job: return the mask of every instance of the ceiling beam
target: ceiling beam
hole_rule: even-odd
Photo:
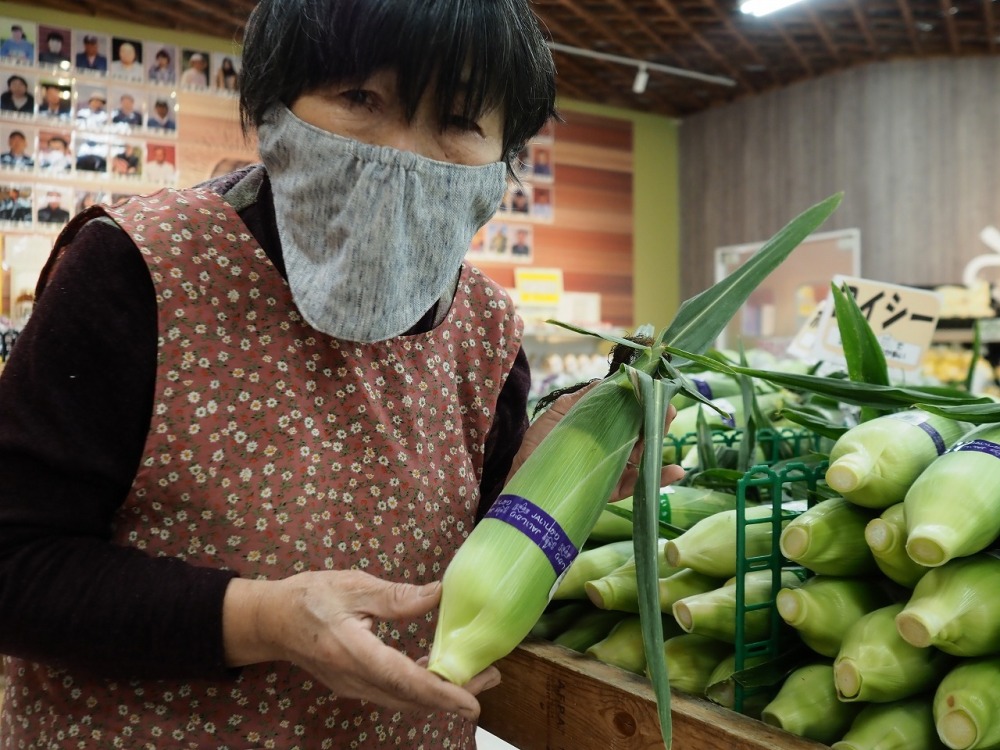
[[[859,0],[850,0],[851,11],[855,22],[865,39],[871,54],[875,59],[883,59],[883,55],[874,37],[874,35],[861,6]]]
[[[960,49],[960,42],[952,9],[954,7],[951,0],[939,0],[941,10],[948,39],[950,51],[955,55],[961,54]]]
[[[750,42],[733,21],[731,15],[722,11],[715,0],[704,0],[704,2],[714,14],[717,20],[737,41],[748,53],[753,61],[764,68],[771,79],[772,84],[777,83],[778,79],[772,67],[765,59],[757,48]]]
[[[982,0],[983,12],[986,29],[986,35],[988,44],[988,48],[991,53],[996,53],[997,49],[997,41],[991,0]]]
[[[810,21],[829,52],[838,66],[843,66],[843,61],[839,49],[830,34],[825,23],[817,14],[814,9],[807,5],[804,10]]]
[[[779,36],[780,36],[793,55],[802,67],[808,77],[813,77],[815,74],[815,70],[808,58],[792,36],[786,31],[784,27],[772,20],[769,21],[772,30]],[[788,80],[783,82],[787,84]]]
[[[904,21],[907,34],[915,55],[919,56],[923,55],[912,11],[909,4],[909,0],[897,0],[897,4]]]

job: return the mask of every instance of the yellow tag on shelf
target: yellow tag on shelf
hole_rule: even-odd
[[[521,306],[529,306],[558,307],[563,296],[563,269],[552,268],[516,267],[514,270],[515,286]]]

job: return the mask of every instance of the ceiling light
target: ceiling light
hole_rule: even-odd
[[[741,12],[760,17],[785,8],[802,0],[745,0],[740,7]]]
[[[633,93],[642,95],[645,92],[649,78],[649,74],[648,69],[644,66],[640,66],[636,73],[632,88]]]

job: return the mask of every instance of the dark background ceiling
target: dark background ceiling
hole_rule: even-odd
[[[892,59],[997,54],[1000,49],[1000,0],[810,0],[761,19],[739,13],[737,0],[535,0],[536,9],[553,42],[732,79],[733,87],[652,72],[645,93],[636,95],[631,90],[636,68],[555,51],[561,94],[574,98],[674,116],[685,116],[722,103],[855,66]],[[243,24],[254,4],[253,0],[36,0],[35,5],[182,31],[238,38]]]

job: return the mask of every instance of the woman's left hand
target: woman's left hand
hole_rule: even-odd
[[[559,397],[529,427],[525,434],[520,448],[515,456],[508,477],[508,481],[544,438],[577,402],[601,381],[596,381],[576,391]],[[638,466],[643,450],[643,441],[641,437],[633,448],[623,473],[617,483],[609,501],[616,501],[632,495],[638,475]],[[660,486],[666,486],[680,480],[684,475],[684,470],[679,465],[671,464],[662,466]],[[677,410],[671,405],[668,409],[664,430],[667,431]]]

